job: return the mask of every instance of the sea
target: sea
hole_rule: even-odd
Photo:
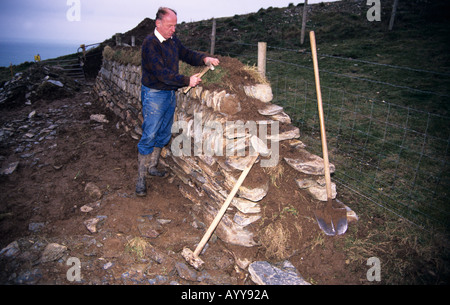
[[[42,60],[50,59],[65,55],[76,53],[81,44],[82,43],[70,42],[10,42],[0,41],[0,67],[9,67],[10,64],[17,65],[26,62],[33,62],[35,55],[39,54]]]

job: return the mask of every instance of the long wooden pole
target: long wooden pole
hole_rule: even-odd
[[[229,194],[217,215],[216,216],[205,234],[200,242],[196,248],[194,252],[194,257],[198,257],[203,248],[218,225],[229,206],[234,197],[245,179],[259,155],[257,154],[251,158],[250,162],[241,174],[238,180]]]
[[[315,74],[316,89],[318,102],[318,108],[319,114],[321,135],[323,155],[326,186],[327,198],[329,202],[332,197],[331,181],[331,177],[329,165],[328,153],[325,126],[323,109],[319,72],[316,45],[315,35],[314,31],[310,31],[310,40],[313,57],[313,61]]]

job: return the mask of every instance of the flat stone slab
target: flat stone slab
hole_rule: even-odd
[[[324,162],[322,158],[316,155],[312,154],[307,151],[303,149],[298,149],[298,158],[289,158],[285,157],[284,159],[287,163],[289,165],[296,170],[303,173],[311,175],[325,175],[324,168]],[[335,173],[335,167],[333,163],[329,163],[330,173]]]
[[[285,261],[280,264],[273,265],[265,261],[258,261],[251,264],[248,269],[251,276],[252,281],[259,285],[310,285],[310,283],[306,282],[293,265],[289,261]]]

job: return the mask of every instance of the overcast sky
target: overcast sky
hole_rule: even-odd
[[[116,33],[123,33],[135,27],[146,17],[154,19],[157,9],[161,6],[171,7],[177,11],[179,23],[204,20],[214,17],[225,17],[256,12],[261,8],[276,7],[285,7],[292,3],[296,5],[305,1],[283,0],[166,0],[123,0],[117,1],[103,0],[0,0],[0,41],[18,41],[29,40],[36,41],[57,40],[74,41],[86,44],[100,42],[111,37]],[[310,0],[309,3],[329,2],[326,0]]]

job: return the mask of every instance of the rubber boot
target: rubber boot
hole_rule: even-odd
[[[157,168],[162,148],[156,147],[154,147],[154,149],[150,156],[148,167],[148,174],[152,176],[163,177],[165,176],[167,172],[165,171],[159,171]]]
[[[139,152],[138,157],[138,177],[136,185],[136,190],[135,192],[138,197],[143,197],[147,195],[146,174],[146,168],[147,170],[146,164],[150,162],[149,161],[151,155],[141,155]]]

